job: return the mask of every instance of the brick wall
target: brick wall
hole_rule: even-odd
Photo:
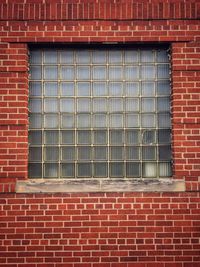
[[[149,1],[117,0],[104,1],[84,0],[55,1],[29,0],[0,0],[0,190],[1,194],[0,219],[0,258],[1,266],[58,267],[152,267],[200,267],[200,249],[199,245],[200,235],[199,193],[200,187],[200,50],[200,2],[195,0],[183,1],[170,0],[166,1],[153,0]],[[183,193],[115,193],[101,194],[97,193],[83,194],[15,194],[15,183],[17,179],[28,179],[27,167],[28,143],[28,58],[29,44],[70,43],[101,43],[104,42],[135,43],[167,43],[171,45],[173,134],[174,179],[185,179],[187,192]]]

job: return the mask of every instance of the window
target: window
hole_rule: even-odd
[[[30,56],[30,88],[29,109],[30,113],[29,134],[29,178],[36,178],[150,178],[171,177],[171,173],[170,90],[169,63],[166,49],[128,48],[96,49],[68,49],[31,49]]]

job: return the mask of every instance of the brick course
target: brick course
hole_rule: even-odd
[[[170,0],[166,1],[152,0],[148,1],[118,0],[105,1],[83,0],[44,1],[40,0],[0,0],[0,193],[0,228],[0,266],[20,267],[24,266],[35,267],[181,267],[195,267],[200,266],[199,226],[200,190],[200,62],[200,2],[195,0],[185,1]],[[106,42],[158,44],[165,43],[171,45],[172,81],[172,89],[173,139],[172,143],[174,163],[174,179],[186,179],[186,193],[142,193],[38,194],[15,194],[15,183],[17,179],[28,179],[27,167],[28,147],[28,61],[29,44],[33,44],[106,43]]]

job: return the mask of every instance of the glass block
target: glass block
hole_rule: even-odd
[[[80,96],[90,96],[90,83],[88,82],[78,82],[77,85],[77,95]]]
[[[139,177],[141,176],[140,163],[138,162],[127,162],[126,165],[126,176],[129,178],[134,178]]]
[[[99,131],[94,131],[94,144],[99,144],[97,145],[103,144],[107,144],[107,131],[105,130],[97,130]]]
[[[139,130],[126,130],[125,135],[126,133],[126,143],[129,144],[139,144],[139,132],[140,134]]]
[[[41,66],[32,66],[34,65],[30,66],[30,79],[35,80],[41,80],[42,76],[42,70]]]
[[[60,76],[61,74],[61,79],[64,80],[74,81],[75,77],[75,71],[73,66],[62,66],[61,69]]]
[[[80,112],[90,112],[91,110],[91,102],[90,98],[78,98],[77,101],[77,111]]]
[[[157,94],[160,96],[170,96],[170,83],[167,79],[167,81],[158,81],[157,84]]]
[[[141,62],[149,62],[147,63],[151,62],[154,62],[154,51],[152,50],[142,50],[140,51],[141,55]]]
[[[124,134],[123,130],[111,130],[110,133],[110,144],[111,144],[114,145],[112,144],[123,145],[124,143]]]
[[[142,98],[141,105],[142,103],[142,112],[155,112],[155,99],[153,98]]]
[[[75,131],[71,131],[67,130],[69,131],[61,131],[61,144],[74,144],[75,140]]]
[[[58,117],[59,119],[58,115],[54,114],[46,114],[44,118],[44,128],[58,128],[59,122]]]
[[[40,50],[32,50],[30,54],[30,63],[33,64],[41,64],[42,62],[42,51]]]
[[[29,177],[32,178],[42,178],[42,164],[38,163],[29,163],[28,168]]]
[[[42,111],[42,100],[40,99],[30,99],[29,102],[29,111],[33,113],[41,113]]]
[[[156,138],[155,131],[153,130],[144,130],[142,133],[142,143],[148,145],[150,145],[155,144],[156,140]]]
[[[58,62],[58,58],[57,51],[55,50],[48,50],[44,51],[44,64],[56,64]]]
[[[33,96],[41,96],[42,94],[42,83],[40,82],[30,82],[29,91],[30,97]]]
[[[122,52],[118,50],[112,50],[114,51],[109,51],[109,63],[113,64],[114,63],[122,64]]]
[[[76,110],[75,109],[74,99],[70,98],[64,98],[60,99],[60,111],[63,112],[67,112],[72,113]]]
[[[142,159],[145,160],[155,160],[156,158],[156,147],[150,146],[146,146],[142,148]]]
[[[60,51],[60,62],[63,64],[70,64],[74,63],[74,52],[69,50],[70,51],[62,50],[64,51]]]
[[[171,117],[169,113],[165,113],[161,114],[158,114],[158,126],[164,128],[170,128],[171,126]]]
[[[164,163],[158,163],[159,169],[159,177],[171,177],[172,175],[172,173],[171,164],[168,162]]]
[[[115,128],[122,128],[123,126],[123,115],[121,114],[111,114],[110,117],[110,127]]]
[[[71,163],[64,163],[62,164],[61,165],[61,175],[64,179],[65,177],[74,178],[75,176],[75,164]]]
[[[151,82],[142,82],[142,96],[148,97],[149,96],[155,96],[155,91],[154,87],[155,83]]]
[[[77,163],[77,177],[91,177],[92,175],[92,164],[90,163]]]
[[[132,112],[130,111],[135,112],[139,112],[139,99],[137,98],[126,98],[125,103],[126,108],[126,112]]]
[[[29,136],[29,143],[32,145],[38,145],[42,144],[42,131],[29,131],[28,138]]]
[[[44,112],[48,112],[57,113],[58,111],[58,98],[45,98],[44,101]]]
[[[44,79],[47,80],[57,80],[58,78],[58,71],[57,66],[45,66],[44,69]]]
[[[123,83],[117,82],[111,82],[108,84],[109,90],[109,96],[122,96],[123,94]]]
[[[159,144],[166,143],[171,143],[171,130],[169,129],[161,129],[163,130],[158,130],[158,142]]]
[[[39,161],[39,163],[42,159],[42,148],[40,147],[29,147],[29,161]]]
[[[45,147],[44,150],[44,160],[49,161],[58,161],[59,159],[59,148],[57,147]]]
[[[58,178],[58,169],[59,165],[56,163],[45,163],[44,166],[44,177],[47,178]]]
[[[105,98],[93,98],[93,112],[106,112],[107,110],[107,99]]]
[[[157,176],[157,167],[156,163],[148,162],[144,162],[142,165],[142,175],[143,177],[152,178],[156,178]]]
[[[123,112],[123,99],[121,98],[110,98],[109,101],[109,111],[112,112]]]
[[[139,83],[133,82],[127,82],[125,88],[125,95],[131,97],[135,97],[139,96]]]
[[[141,66],[141,78],[144,80],[150,80],[155,79],[155,69],[154,65],[148,65],[144,66]]]
[[[74,96],[75,94],[74,86],[74,82],[61,82],[60,85],[60,91],[62,96]]]
[[[157,62],[168,62],[169,61],[168,54],[167,50],[157,50]]]
[[[75,156],[75,147],[61,147],[61,157],[62,161],[72,161],[76,159]]]
[[[82,147],[78,147],[77,152],[78,153],[77,156],[78,160],[91,160],[91,147],[87,146],[80,146]]]
[[[123,160],[124,158],[124,148],[122,147],[110,147],[110,155],[109,153],[110,157],[110,160]]]
[[[96,50],[98,51],[93,51],[92,56],[92,62],[96,64],[105,64],[106,62],[106,53],[108,52],[104,51]]]
[[[169,146],[159,146],[159,160],[171,160],[171,146],[167,145]]]
[[[58,144],[59,142],[59,132],[57,131],[44,131],[44,144]]]
[[[169,64],[158,64],[157,67],[157,73],[158,79],[169,79],[169,72],[170,74],[169,68]]]
[[[86,66],[78,66],[77,69],[77,79],[80,80],[89,80],[91,79],[90,74],[90,67]]]
[[[96,128],[103,128],[107,127],[107,115],[105,114],[94,114],[93,117],[93,127]]]
[[[91,144],[91,131],[89,130],[84,130],[80,131],[77,131],[77,144]]]
[[[123,68],[119,66],[113,66],[112,68],[110,65],[108,70],[109,72],[109,79],[114,81],[117,80],[122,80],[123,78]]]
[[[106,80],[106,75],[107,77],[106,67],[102,66],[93,66],[92,70],[93,74],[93,79],[96,80]]]
[[[155,121],[155,115],[151,114],[142,114],[141,123],[143,128],[144,127],[149,127],[151,128],[156,126]]]
[[[138,50],[128,50],[130,51],[125,51],[125,63],[129,64],[133,64],[138,63],[138,54],[139,56]]]
[[[132,80],[138,80],[139,78],[139,67],[137,66],[125,66],[125,79],[129,81]]]
[[[94,147],[93,150],[94,150],[93,155],[93,159],[96,160],[107,160],[108,156],[107,149],[107,147]]]
[[[76,63],[81,64],[89,64],[90,62],[90,51],[86,50],[81,50],[83,51],[76,51]]]
[[[109,164],[110,168],[110,177],[114,178],[123,177],[124,175],[124,163],[118,162],[114,163],[111,163]]]
[[[157,108],[158,112],[163,111],[170,111],[170,99],[167,97],[162,97],[157,98]]]
[[[90,114],[78,114],[77,117],[77,127],[80,128],[87,128],[89,127],[90,129],[91,125],[91,118]]]
[[[75,119],[73,114],[62,114],[61,117],[61,127],[66,129],[66,128],[70,129],[75,128]]]
[[[106,82],[93,82],[92,95],[95,96],[105,96],[107,95],[107,91]]]
[[[126,126],[127,128],[134,127],[139,127],[139,115],[137,114],[126,114]]]
[[[139,147],[134,147],[136,146],[132,147],[134,146],[128,146],[130,147],[126,147],[126,159],[129,160],[139,160],[140,158],[140,151]]]
[[[29,127],[30,129],[34,129],[41,128],[42,126],[42,115],[40,114],[30,114],[29,117],[30,115],[29,120]]]
[[[105,177],[105,179],[108,175],[108,167],[106,162],[102,163],[101,162],[97,163],[95,162],[93,166],[94,166],[94,177]]]
[[[58,96],[58,83],[54,82],[47,82],[45,83],[44,84],[44,95],[47,96]]]

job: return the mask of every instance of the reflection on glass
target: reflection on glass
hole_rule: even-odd
[[[30,112],[35,113],[33,112],[37,113],[41,113],[42,109],[42,100],[40,99],[30,99],[29,104],[29,108]]]
[[[137,50],[133,50],[129,51],[125,51],[125,63],[131,64],[138,63],[138,56],[139,54]]]
[[[172,176],[171,164],[168,162],[166,163],[159,163],[159,176],[162,177],[168,177]]]
[[[58,176],[58,164],[54,163],[48,163],[44,164],[44,177],[49,178],[57,178]]]
[[[30,114],[29,117],[30,115],[29,120],[29,128],[32,129],[41,128],[42,126],[42,115],[40,114]]]
[[[127,98],[125,103],[126,105],[126,111],[128,112],[132,112],[130,111],[134,112],[138,112],[137,111],[139,112],[139,100],[136,98]]]
[[[116,66],[118,67],[116,67],[112,66],[114,67],[109,67],[109,79],[111,80],[115,80],[113,81],[118,80],[122,80],[122,67]]]
[[[157,61],[160,62],[168,62],[168,55],[167,50],[158,50],[157,53]]]
[[[110,98],[109,101],[109,108],[110,112],[123,112],[123,99],[119,98]]]
[[[133,147],[129,146],[131,147],[126,147],[126,159],[131,160],[138,160],[140,159],[140,155],[139,151],[140,153],[139,147]]]
[[[78,160],[90,160],[91,158],[91,147],[85,146],[81,146],[83,147],[78,147]]]
[[[170,100],[167,96],[167,98],[161,97],[163,98],[158,98],[157,101],[157,107],[158,111],[169,111],[170,109]]]
[[[42,68],[39,66],[31,66],[30,69],[30,73],[31,77],[29,77],[33,80],[41,80],[42,74]]]
[[[107,158],[107,147],[94,147],[94,160],[106,160]]]
[[[142,98],[142,112],[154,112],[155,110],[155,102],[154,98]]]
[[[60,60],[62,64],[69,64],[74,63],[74,58],[73,51],[68,50],[70,51],[62,50],[64,51],[60,51]]]
[[[116,144],[120,145],[124,143],[124,137],[123,130],[111,130],[110,133],[110,143],[112,144]]]
[[[41,161],[42,157],[42,151],[41,147],[30,147],[29,150],[29,160],[32,161]]]
[[[107,134],[106,130],[97,130],[99,131],[94,131],[94,144],[107,144]]]
[[[142,114],[142,118],[141,123],[142,121],[142,127],[155,127],[155,115],[153,114]]]
[[[110,147],[110,160],[121,160],[125,157],[123,157],[124,155],[123,150],[125,149],[122,147]]]
[[[82,64],[89,64],[90,62],[90,51],[86,50],[82,50],[80,51],[76,51],[76,62]]]
[[[98,63],[96,64],[100,63],[103,64],[101,63],[106,63],[106,51],[102,51],[98,50],[100,51],[96,50],[98,51],[93,51],[93,58],[92,56],[93,63]]]
[[[158,81],[157,84],[157,93],[158,95],[169,96],[170,94],[170,84],[168,80],[166,81]]]
[[[109,85],[109,95],[112,96],[122,96],[123,94],[123,84],[119,82],[110,82]]]
[[[144,79],[155,79],[155,69],[154,65],[147,65],[145,66],[141,66],[141,78]]]
[[[90,127],[90,114],[78,114],[77,117],[77,127],[80,128],[86,128]]]
[[[125,69],[125,76],[126,80],[135,80],[139,78],[139,67],[137,66],[126,66]]]
[[[143,130],[142,136],[142,140],[143,144],[148,144],[150,145],[155,143],[156,142],[155,137],[155,131],[151,130],[145,130],[144,132]]]
[[[169,65],[167,64],[162,64],[157,65],[157,72],[158,78],[163,79],[169,79]]]
[[[109,51],[109,63],[122,63],[122,52],[118,50],[112,50],[114,51]]]
[[[83,131],[78,131],[77,134],[77,143],[80,144],[91,144],[91,131],[85,130],[81,130]]]
[[[126,133],[126,142],[129,144],[138,144],[139,142],[139,131],[137,130],[127,130]]]
[[[154,51],[152,50],[141,50],[141,62],[153,62],[154,60]]]
[[[42,51],[40,50],[33,50],[32,52],[31,50],[30,57],[30,63],[33,64],[41,64],[42,62]]]
[[[139,83],[133,83],[129,82],[131,83],[126,83],[126,88],[125,86],[126,94],[124,95],[132,97],[136,97],[139,96]]]
[[[164,143],[170,143],[171,141],[171,133],[170,129],[161,129],[163,130],[158,130],[158,140],[159,144]]]
[[[37,145],[42,144],[42,131],[29,131],[29,137],[28,135],[29,141],[29,143],[32,145]]]
[[[90,78],[90,67],[86,66],[78,66],[77,69],[77,79],[82,80],[89,80]]]
[[[148,162],[144,162],[142,165],[143,178],[144,177],[154,178],[157,177],[156,163]]]
[[[75,131],[71,131],[67,130],[69,131],[62,131],[61,134],[61,143],[64,144],[74,144],[75,136]]]
[[[44,63],[47,64],[56,64],[57,62],[57,51],[55,50],[48,50],[44,51]]]
[[[143,160],[155,160],[156,158],[156,147],[150,146],[146,146],[142,148],[142,156]]]
[[[164,113],[162,114],[158,114],[158,126],[161,127],[166,128],[170,128],[171,126],[171,121],[170,114],[168,113]]]
[[[137,114],[126,114],[126,126],[127,128],[132,127],[139,127],[139,115]]]
[[[155,94],[154,86],[154,82],[142,82],[142,96],[146,96],[144,97],[150,96],[154,96]]]
[[[107,110],[107,99],[105,98],[93,98],[93,112],[106,112]]]
[[[168,144],[168,146],[159,146],[159,160],[171,160],[171,148]]]
[[[94,66],[93,69],[93,79],[96,80],[106,80],[106,67],[102,66]]]
[[[123,127],[123,115],[121,114],[111,114],[110,117],[110,127],[115,128],[119,128]]]

